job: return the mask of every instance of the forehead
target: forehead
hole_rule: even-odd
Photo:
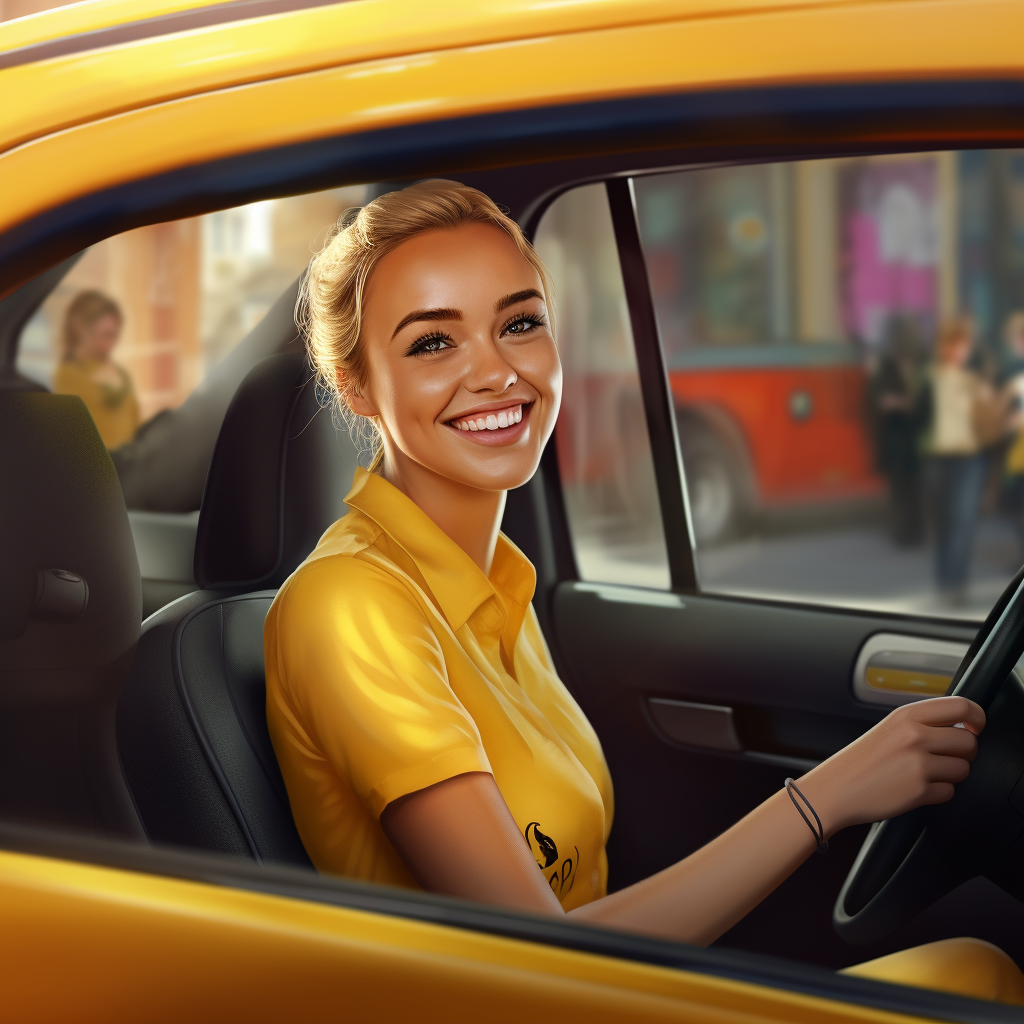
[[[468,312],[485,309],[493,313],[494,302],[511,292],[533,287],[543,291],[543,283],[538,272],[524,256],[506,232],[490,224],[470,224],[451,229],[434,229],[422,232],[401,244],[378,264],[367,283],[366,298],[367,313],[372,315],[372,307],[387,315],[400,318],[412,309],[449,307]]]

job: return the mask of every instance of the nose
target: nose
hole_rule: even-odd
[[[471,345],[471,356],[464,382],[466,389],[472,392],[490,391],[499,394],[506,390],[516,383],[518,376],[515,370],[504,358],[499,348],[491,337],[481,337]]]

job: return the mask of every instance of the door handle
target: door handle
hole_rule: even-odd
[[[737,753],[744,750],[736,732],[733,707],[706,704],[662,698],[648,698],[648,706],[653,720],[658,729],[671,740],[685,745],[704,749]]]
[[[968,644],[890,633],[880,633],[869,637],[860,650],[854,669],[853,686],[855,695],[865,702],[890,706],[900,705],[927,698],[944,695],[955,672],[968,649]]]

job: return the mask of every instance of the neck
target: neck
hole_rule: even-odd
[[[442,531],[465,551],[487,576],[490,572],[505,504],[506,492],[485,490],[460,483],[433,472],[420,464],[401,456],[396,459],[388,455],[381,472],[383,476],[413,501]]]

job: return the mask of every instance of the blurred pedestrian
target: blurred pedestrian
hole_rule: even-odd
[[[77,395],[83,399],[107,448],[113,449],[131,440],[139,424],[139,409],[131,379],[126,370],[111,359],[111,354],[119,339],[123,324],[123,317],[117,302],[97,290],[86,290],[77,295],[66,310],[61,341],[61,360],[55,373],[54,388],[55,393]]]
[[[909,317],[897,315],[890,320],[880,361],[873,385],[876,431],[876,462],[878,470],[889,481],[890,527],[893,541],[900,546],[913,546],[921,543],[924,536],[922,478],[921,436],[929,415],[929,393],[924,373],[922,345],[916,323]]]
[[[1004,364],[1006,368],[1003,394],[1008,413],[1008,428],[1012,438],[1006,454],[1004,466],[1004,506],[1017,533],[1022,549],[1024,549],[1024,312],[1016,312],[1008,318],[1004,332]]]
[[[946,324],[939,335],[935,364],[932,370],[932,451],[935,482],[936,556],[936,577],[940,592],[952,605],[965,603],[969,566],[980,501],[985,482],[987,465],[984,449],[1002,435],[999,404],[993,390],[969,365],[973,347],[973,326],[969,320],[960,317]]]

